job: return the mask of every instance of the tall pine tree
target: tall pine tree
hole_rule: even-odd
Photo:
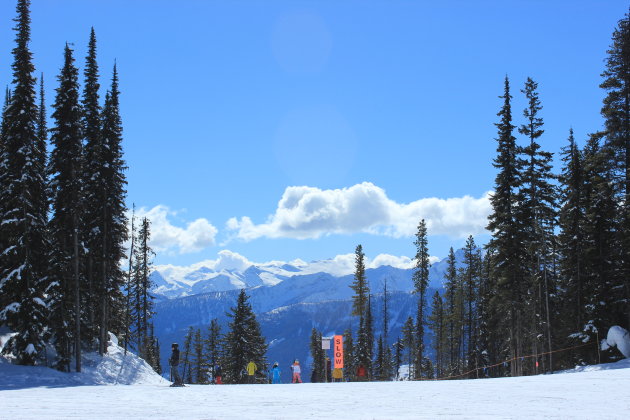
[[[97,229],[95,230],[97,239],[93,242],[98,250],[98,274],[95,289],[98,293],[99,343],[99,350],[101,354],[106,351],[107,335],[108,330],[116,333],[125,329],[120,320],[124,319],[124,298],[122,292],[124,281],[124,274],[121,268],[120,261],[125,258],[124,243],[127,239],[127,224],[126,209],[124,201],[126,193],[125,165],[122,150],[122,124],[119,109],[119,100],[118,77],[116,65],[114,65],[111,87],[106,96],[101,118],[102,129],[101,134],[102,148],[93,168],[100,180],[97,196],[100,200],[99,209],[95,218]]]
[[[236,306],[232,308],[228,315],[231,319],[228,332],[225,339],[225,357],[223,365],[223,371],[226,383],[243,383],[247,380],[241,374],[251,360],[257,365],[259,371],[266,371],[266,357],[267,345],[261,332],[260,327],[244,289],[242,289],[238,296]]]
[[[369,346],[373,346],[373,334],[367,329],[372,326],[366,324],[366,317],[368,309],[370,291],[365,272],[365,264],[364,260],[365,256],[361,245],[358,245],[355,250],[355,267],[354,280],[350,287],[354,290],[352,310],[352,315],[359,317],[359,328],[357,334],[357,343],[354,355],[356,359],[357,366],[361,363],[367,370],[371,365],[372,350]]]
[[[133,325],[131,329],[131,335],[138,351],[139,356],[147,358],[153,344],[150,335],[152,321],[154,302],[153,304],[154,296],[150,293],[154,285],[150,277],[152,270],[152,259],[155,254],[149,244],[151,234],[150,231],[150,221],[145,217],[141,222],[137,237],[137,243],[134,248],[135,252],[133,258],[134,261],[131,288],[128,292],[130,296],[129,302],[130,306],[130,312]]]
[[[44,347],[44,335],[47,313],[44,294],[47,284],[47,252],[46,229],[47,220],[46,177],[45,173],[46,161],[45,145],[37,135],[38,108],[35,102],[35,79],[32,75],[34,68],[29,48],[30,34],[30,0],[19,0],[17,5],[16,32],[16,45],[13,51],[13,86],[11,100],[5,111],[2,155],[0,159],[1,177],[0,200],[3,204],[0,216],[0,235],[4,249],[0,250],[0,293],[3,297],[3,305],[0,309],[0,323],[7,326],[16,333],[3,348],[4,353],[13,353],[18,363],[29,365],[35,364]]]
[[[612,44],[607,52],[606,67],[602,75],[604,80],[600,86],[606,93],[601,111],[605,124],[606,147],[610,149],[610,157],[612,161],[612,172],[617,198],[620,208],[620,229],[618,230],[619,252],[618,270],[615,274],[613,293],[611,301],[611,309],[614,318],[613,322],[630,328],[630,11],[618,23],[612,37]]]
[[[501,311],[507,314],[503,329],[507,332],[511,358],[517,361],[511,364],[512,376],[521,375],[520,358],[523,354],[523,331],[524,289],[527,265],[522,250],[522,244],[526,242],[523,226],[519,225],[517,199],[518,190],[521,184],[520,163],[517,156],[518,150],[513,132],[515,127],[512,123],[511,98],[509,80],[506,75],[504,85],[503,104],[498,114],[500,122],[496,124],[498,130],[497,145],[497,156],[492,164],[499,171],[495,179],[495,189],[491,198],[492,212],[489,218],[488,230],[493,234],[489,246],[495,254],[497,283],[502,305]]]
[[[530,320],[528,340],[531,344],[531,354],[539,354],[544,348],[540,348],[538,337],[546,337],[547,350],[551,349],[551,332],[549,306],[549,296],[552,292],[552,279],[554,274],[550,268],[553,257],[551,250],[555,249],[556,205],[556,190],[553,184],[554,177],[551,172],[552,153],[542,151],[539,140],[544,132],[542,119],[539,114],[542,109],[537,89],[538,84],[529,77],[522,92],[526,97],[528,104],[523,113],[527,122],[519,127],[519,133],[527,137],[528,143],[522,150],[524,157],[522,164],[521,190],[518,195],[517,217],[526,235],[526,241],[522,245],[525,251],[525,263],[528,267],[524,285],[526,289],[525,299],[526,317]],[[537,370],[537,359],[533,359],[532,369]]]
[[[208,333],[207,338],[205,342],[206,359],[211,366],[211,370],[213,374],[212,378],[213,384],[215,380],[214,370],[217,365],[218,364],[222,354],[222,347],[221,328],[216,318],[213,318],[208,328]]]
[[[415,378],[420,378],[426,372],[422,372],[420,368],[422,365],[424,357],[424,328],[425,322],[426,294],[429,278],[429,261],[427,231],[426,224],[423,218],[419,223],[414,244],[416,247],[415,266],[413,274],[414,291],[418,296],[415,345],[417,346],[414,353],[416,358],[415,366],[418,368],[415,371]]]
[[[64,65],[58,78],[60,84],[57,92],[52,117],[56,121],[51,131],[51,143],[54,147],[51,153],[48,172],[50,181],[49,188],[53,214],[49,224],[51,243],[51,262],[50,273],[51,287],[48,294],[50,300],[53,337],[59,357],[58,368],[62,370],[68,370],[70,340],[73,341],[76,371],[81,372],[81,288],[83,282],[80,270],[83,245],[80,235],[80,223],[82,219],[83,195],[81,177],[84,162],[83,155],[81,113],[79,102],[78,71],[74,65],[73,52],[66,43],[64,54]]]
[[[85,204],[83,223],[87,251],[84,271],[87,284],[85,296],[86,316],[85,340],[91,341],[98,336],[99,318],[98,308],[101,303],[99,281],[102,277],[103,217],[102,201],[107,193],[108,188],[105,176],[105,165],[106,147],[101,134],[101,108],[99,102],[99,79],[98,65],[96,59],[96,37],[92,27],[88,47],[88,54],[85,61],[84,78],[84,85],[82,99],[85,152],[86,162],[83,177]]]
[[[560,301],[562,305],[561,310],[564,315],[561,320],[563,322],[560,342],[565,348],[571,344],[571,338],[578,342],[577,338],[581,336],[585,322],[584,315],[585,297],[584,290],[586,223],[586,188],[584,176],[584,160],[583,155],[576,143],[571,128],[568,140],[569,144],[562,149],[563,170],[559,178],[561,184],[560,197],[559,225],[560,229],[559,239],[560,269]],[[559,356],[570,359],[565,361],[567,365],[574,365],[582,360],[582,349],[565,355],[561,353]]]
[[[446,342],[445,337],[445,320],[443,304],[443,300],[438,291],[436,291],[433,296],[431,314],[429,317],[429,324],[433,333],[433,346],[435,353],[437,376],[442,377],[445,371],[445,346]]]

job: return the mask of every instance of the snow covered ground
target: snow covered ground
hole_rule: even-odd
[[[415,419],[432,418],[485,419],[489,418],[510,419],[526,418],[531,419],[630,419],[630,359],[612,364],[589,367],[552,375],[530,377],[451,381],[260,385],[188,386],[184,388],[169,388],[167,382],[147,371],[131,374],[132,369],[118,375],[118,385],[86,385],[76,378],[65,381],[51,382],[46,379],[48,373],[32,371],[42,368],[25,368],[0,364],[0,419],[47,419],[51,418],[106,419],[308,419],[337,417],[343,419]],[[115,375],[104,375],[98,380],[82,380],[88,383],[116,383]],[[113,364],[108,368],[101,366],[101,372],[114,372]],[[124,382],[134,385],[119,385]]]

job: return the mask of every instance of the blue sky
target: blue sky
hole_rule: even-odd
[[[83,67],[90,27],[96,30],[102,85],[107,87],[115,59],[120,73],[125,156],[128,164],[128,200],[153,217],[157,263],[188,264],[215,257],[225,248],[256,262],[293,259],[316,260],[354,252],[355,244],[362,243],[368,256],[383,254],[410,257],[415,253],[412,235],[421,216],[429,220],[430,254],[444,258],[449,246],[460,247],[469,233],[484,241],[483,225],[488,210],[486,192],[493,188],[496,123],[505,74],[511,78],[516,124],[521,123],[524,100],[519,91],[528,75],[538,82],[546,131],[541,141],[544,149],[558,154],[572,126],[579,141],[601,127],[601,71],[613,28],[628,10],[628,1],[280,1],[32,0],[32,48],[37,71],[45,73],[47,104],[52,104],[65,41],[74,44],[78,66]],[[0,86],[9,84],[15,1],[0,2]]]

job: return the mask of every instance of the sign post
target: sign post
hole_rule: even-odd
[[[331,346],[331,337],[322,337],[322,349],[324,350],[324,354],[325,356],[323,361],[324,367],[323,365],[324,377],[324,382],[328,382],[328,373],[327,366],[327,354],[326,350],[329,350]]]

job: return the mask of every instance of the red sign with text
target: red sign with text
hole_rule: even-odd
[[[340,368],[340,369],[344,367],[343,360],[343,335],[334,335],[334,368]]]

